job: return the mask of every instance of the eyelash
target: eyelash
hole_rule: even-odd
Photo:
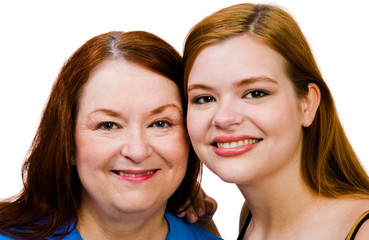
[[[98,123],[97,129],[100,129],[106,131],[111,131],[115,128],[119,128],[120,126],[117,124],[113,122],[103,122],[99,124]],[[168,128],[174,125],[170,122],[165,120],[158,120],[160,121],[156,121],[149,125],[149,127],[162,128]]]
[[[197,104],[203,104],[211,102],[213,102],[216,100],[213,97],[209,96],[202,96],[198,97],[195,97],[197,98],[193,99],[192,103]]]
[[[249,91],[247,93],[243,95],[243,98],[254,99],[262,98],[269,95],[269,93],[263,90],[257,89]],[[255,96],[251,96],[247,97],[247,95],[253,95]]]
[[[243,98],[254,99],[262,98],[263,97],[270,95],[269,93],[263,90],[257,89],[249,91],[247,93],[243,95]],[[203,104],[216,101],[215,98],[214,98],[210,96],[201,96],[193,99],[192,103],[195,104]],[[250,95],[252,96],[247,96]]]
[[[97,127],[99,129],[106,131],[110,131],[114,129],[114,128],[118,128],[119,126],[119,125],[113,122],[101,122],[103,123],[99,123]]]
[[[149,125],[149,127],[162,128],[168,128],[172,126],[173,124],[171,122],[164,120],[160,120],[156,121]],[[159,124],[164,124],[164,126],[159,126]]]

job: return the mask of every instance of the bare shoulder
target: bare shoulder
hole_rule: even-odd
[[[369,235],[369,199],[363,199],[355,201],[356,203],[353,208],[352,211],[357,216],[355,220],[355,223],[351,230],[352,232],[355,228],[358,230],[356,235],[353,239],[357,240],[361,240],[368,239]]]
[[[239,229],[240,232],[246,220],[249,213],[249,209],[247,205],[246,201],[245,201],[242,207],[240,214]]]
[[[360,216],[366,212],[369,211],[369,196],[368,198],[360,199],[356,199],[352,202],[356,203],[351,205],[353,205],[352,212],[355,212],[356,214],[356,215]]]
[[[361,226],[358,231],[354,239],[357,240],[365,240],[369,239],[369,220],[366,220]]]

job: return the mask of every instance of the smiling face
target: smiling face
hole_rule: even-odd
[[[84,88],[80,99],[75,132],[77,152],[75,164],[82,184],[82,208],[88,206],[89,210],[106,214],[117,214],[164,210],[168,199],[174,192],[180,184],[185,174],[189,145],[185,129],[180,97],[177,86],[171,80],[138,65],[121,61],[108,60],[101,63],[93,69]]]
[[[296,96],[292,84],[285,71],[285,63],[283,58],[269,47],[253,37],[246,35],[242,35],[227,40],[218,44],[204,48],[197,57],[188,78],[188,112],[187,121],[189,134],[196,152],[205,165],[223,180],[227,182],[242,184],[256,183],[262,181],[275,180],[278,176],[298,174],[301,148],[302,126],[304,121],[303,110],[303,101]]]

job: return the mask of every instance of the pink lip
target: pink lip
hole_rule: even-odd
[[[146,181],[150,179],[155,176],[159,169],[146,169],[144,170],[113,170],[111,171],[114,175],[123,180],[133,183],[141,183]],[[135,175],[137,176],[132,176]]]
[[[248,139],[257,139],[259,138],[243,135],[225,135],[223,136],[219,136],[213,139],[211,143],[212,143],[212,147],[214,152],[218,155],[222,157],[229,157],[241,155],[252,150],[252,149],[256,147],[259,142],[252,144],[245,145],[231,148],[218,148],[218,147],[214,145],[218,142],[222,143],[235,142],[242,141]]]

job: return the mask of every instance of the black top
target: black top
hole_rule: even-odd
[[[357,233],[364,222],[369,219],[369,210],[362,215],[354,225],[352,228],[352,229],[346,238],[346,240],[354,240]],[[250,223],[252,216],[251,212],[249,211],[247,218],[241,230],[237,239],[238,240],[243,240],[243,238],[245,234],[247,228]]]
[[[241,230],[237,239],[238,240],[242,240],[245,234],[247,228],[250,223],[251,219],[252,219],[252,215],[250,211],[249,212],[247,218]]]

